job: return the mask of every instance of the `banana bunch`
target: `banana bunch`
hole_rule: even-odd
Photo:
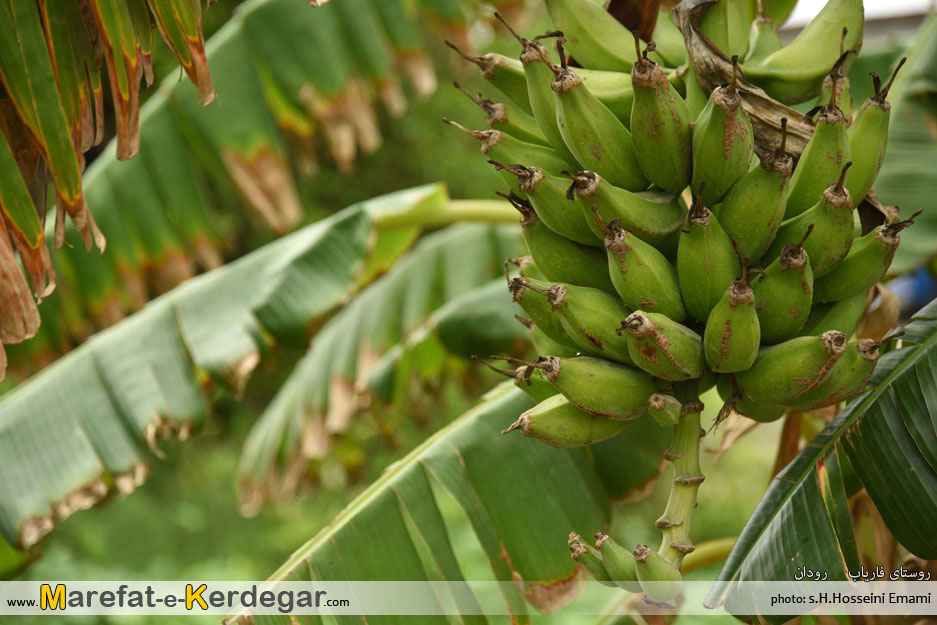
[[[512,369],[497,369],[538,402],[507,429],[560,448],[588,445],[621,434],[635,419],[652,418],[661,426],[674,428],[673,444],[665,457],[674,463],[674,485],[666,511],[656,523],[664,538],[657,552],[641,544],[631,552],[601,533],[592,546],[576,534],[570,537],[571,555],[597,580],[666,604],[679,592],[681,560],[693,550],[689,525],[699,486],[700,394],[716,386],[724,404],[721,417],[733,411],[758,421],[778,420],[788,409],[811,410],[847,400],[866,387],[883,342],[852,338],[865,308],[866,292],[886,274],[907,222],[886,223],[863,235],[854,207],[872,187],[884,154],[889,112],[886,88],[875,77],[875,93],[856,112],[851,126],[841,108],[843,68],[859,43],[855,35],[828,59],[828,41],[817,41],[816,30],[861,34],[861,2],[834,0],[788,49],[764,43],[764,17],[752,27],[752,40],[732,41],[734,17],[728,13],[709,22],[735,50],[733,80],[716,88],[692,114],[689,89],[666,68],[667,59],[681,56],[641,42],[591,0],[545,0],[557,30],[528,39],[511,30],[521,47],[518,61],[489,54],[482,75],[506,97],[504,104],[469,94],[488,114],[489,129],[475,131],[445,119],[482,143],[482,152],[509,185],[501,194],[518,210],[529,257],[508,260],[518,267],[505,273],[512,299],[524,310],[537,360],[507,359]],[[819,47],[831,86],[816,110],[815,131],[796,165],[786,143],[786,119],[779,144],[757,146],[752,122],[742,105],[739,56],[751,52],[744,67],[760,67],[777,90],[816,96],[824,76],[767,70],[796,63],[789,48],[802,38]],[[589,68],[572,67],[567,51]],[[721,0],[725,12],[735,0]]]

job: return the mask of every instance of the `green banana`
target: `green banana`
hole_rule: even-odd
[[[602,70],[622,70],[627,71],[636,60],[633,49],[630,44],[631,37],[627,29],[623,26],[599,4],[591,0],[545,0],[549,14],[556,28],[562,32],[568,41],[572,54],[581,65]]]
[[[886,99],[898,72],[906,61],[906,57],[899,61],[888,82],[883,89],[880,80],[873,72],[873,82],[875,93],[866,100],[860,108],[847,132],[854,165],[847,176],[845,185],[854,201],[858,204],[866,197],[877,177],[883,161],[887,144],[891,105]]]
[[[757,314],[761,329],[761,340],[766,344],[780,343],[796,336],[806,322],[812,306],[814,287],[814,276],[809,255],[802,247],[814,228],[810,225],[800,243],[787,245],[778,259],[774,260],[753,284]]]
[[[520,62],[496,53],[488,53],[481,56],[468,55],[447,39],[446,45],[467,61],[473,63],[480,69],[482,77],[495,87],[510,100],[528,114],[532,114],[523,68]]]
[[[594,579],[605,586],[614,587],[618,586],[611,579],[610,575],[605,567],[603,559],[600,553],[583,542],[580,536],[576,532],[571,532],[568,542],[572,559],[582,566],[589,574]]]
[[[555,343],[561,345],[570,350],[578,351],[576,344],[570,339],[556,314],[554,314],[547,300],[527,288],[528,280],[534,284],[544,284],[549,288],[549,282],[541,283],[535,279],[521,278],[508,279],[508,285],[513,301],[517,303],[532,320],[538,330]]]
[[[914,219],[923,211],[919,210],[910,219],[885,226],[880,226],[854,242],[849,252],[844,259],[818,281],[815,286],[815,301],[824,303],[842,300],[858,294],[862,294],[877,283],[888,271],[900,241],[900,232],[914,223]]]
[[[567,197],[576,199],[587,221],[598,240],[604,240],[605,234],[592,209],[595,205],[598,214],[606,224],[618,219],[622,227],[642,240],[660,248],[666,248],[666,242],[673,238],[684,219],[686,212],[678,197],[654,191],[635,193],[615,186],[595,172],[584,170],[570,176],[573,182],[567,193]]]
[[[731,82],[713,90],[708,101],[696,120],[692,140],[693,171],[691,189],[698,190],[705,185],[701,192],[704,204],[711,205],[717,203],[735,183],[748,171],[754,149],[754,136],[750,120],[741,106],[741,98],[737,89],[738,75],[737,57],[733,57],[733,77]]]
[[[626,127],[630,127],[630,117],[633,105],[634,93],[629,74],[624,72],[578,68],[576,72],[586,88],[620,120]],[[679,81],[676,71],[668,74],[668,79],[673,83]],[[551,87],[550,91],[554,101],[553,106],[555,112],[555,99]],[[553,84],[551,80],[547,85]]]
[[[515,176],[519,186],[544,224],[554,232],[577,243],[596,247],[600,245],[581,211],[566,195],[567,186],[565,179],[548,174],[536,167],[526,167],[516,164],[504,164],[495,160],[487,161],[500,171],[506,171]]]
[[[567,149],[557,127],[555,97],[551,87],[553,73],[541,60],[552,62],[549,51],[539,40],[562,35],[559,31],[550,32],[530,40],[521,37],[497,12],[494,16],[503,23],[523,47],[520,59],[525,75],[529,100],[533,115],[550,144],[570,161],[574,160],[571,154],[566,154]],[[591,93],[608,108],[627,126],[629,122],[633,99],[633,92],[629,76],[621,72],[582,68],[577,68],[577,73]],[[679,43],[683,50],[682,35]],[[675,72],[670,78],[676,80]]]
[[[573,162],[574,158],[564,143],[557,124],[555,98],[550,85],[552,81],[552,72],[541,60],[550,60],[549,50],[540,43],[540,39],[558,36],[559,32],[549,32],[531,40],[523,37],[516,32],[499,13],[495,11],[494,16],[503,24],[522,46],[520,61],[523,66],[529,100],[535,121],[551,146],[567,160]]]
[[[774,21],[764,14],[761,0],[758,1],[756,18],[752,21],[750,29],[748,51],[743,58],[743,62],[750,65],[759,63],[772,54],[783,48],[783,43],[778,35]]]
[[[844,116],[834,96],[827,105],[820,107],[814,132],[801,155],[791,178],[785,217],[789,218],[799,215],[815,204],[817,199],[828,185],[842,170],[844,163],[851,161],[851,150]]]
[[[671,602],[682,589],[682,576],[679,570],[669,561],[657,552],[652,550],[645,545],[641,544],[634,549],[633,554],[636,564],[636,575],[640,586],[649,601],[660,604]]]
[[[826,304],[817,304],[813,305],[809,316],[804,326],[799,333],[800,336],[815,336],[829,330],[837,330],[849,336],[853,334],[858,326],[865,311],[866,303],[866,293],[862,292],[853,296],[834,302]]]
[[[565,343],[560,343],[549,336],[537,325],[532,324],[529,333],[531,341],[537,353],[544,354],[554,354],[560,357],[575,357],[579,352],[578,347],[574,346],[571,347]],[[569,339],[565,335],[564,338]]]
[[[849,399],[864,388],[872,374],[878,359],[881,342],[868,339],[849,342],[844,354],[834,365],[825,381],[798,399],[795,407],[801,409],[814,409],[832,405]]]
[[[584,353],[626,364],[632,364],[627,340],[619,335],[615,330],[616,324],[628,313],[618,299],[602,290],[562,283],[550,285],[527,280],[524,286],[547,297],[552,310],[557,314],[568,336]]]
[[[719,375],[718,373],[711,371],[707,366],[698,381],[698,390],[697,388],[698,395],[701,395],[715,386]]]
[[[619,587],[629,592],[641,592],[637,579],[636,564],[633,554],[627,550],[606,534],[600,532],[595,534],[596,548],[600,553],[604,567],[610,578]]]
[[[777,24],[782,24],[789,18],[797,3],[797,0],[748,0],[749,8],[749,14],[753,16],[762,15],[769,18]]]
[[[522,232],[530,254],[533,258],[539,270],[550,280],[564,282],[601,289],[611,293],[615,293],[607,268],[607,258],[599,248],[583,246],[567,239],[555,233],[543,223],[529,202],[512,193],[505,195],[497,192],[509,201],[520,212]]]
[[[781,118],[782,139],[778,148],[760,160],[760,166],[755,166],[729,190],[721,204],[714,207],[713,211],[729,237],[738,247],[742,258],[759,259],[769,247],[783,218],[789,189],[788,183],[793,167],[793,159],[786,151],[786,118]]]
[[[699,31],[727,58],[734,56],[744,58],[748,51],[749,45],[748,28],[749,24],[748,5],[747,0],[719,0],[706,8],[699,21]]]
[[[552,147],[545,137],[536,121],[531,115],[512,105],[493,101],[486,98],[481,94],[473,95],[461,86],[457,81],[453,81],[453,86],[465,95],[485,113],[487,122],[490,128],[505,132],[522,141],[548,146]]]
[[[514,369],[501,369],[474,355],[473,354],[472,359],[482,364],[493,371],[501,375],[511,378],[515,385],[526,393],[535,401],[539,403],[557,394],[555,388],[549,383],[544,380],[542,376],[538,375],[535,368],[528,366],[521,366]]]
[[[703,338],[704,351],[708,365],[714,372],[734,372],[748,369],[754,361],[758,353],[761,336],[759,318],[755,310],[755,297],[752,289],[747,282],[747,267],[743,265],[740,278],[734,282],[709,314]]]
[[[851,84],[848,76],[843,76],[835,79],[828,74],[824,79],[821,87],[821,91],[817,99],[817,105],[820,106],[826,105],[830,102],[835,100],[839,107],[848,126],[852,123],[854,104],[851,89]]]
[[[704,369],[704,357],[701,337],[688,328],[662,314],[645,312],[639,310],[626,317],[616,332],[626,334],[630,358],[636,366],[656,377],[666,380],[679,381],[701,377]]]
[[[505,258],[505,271],[507,276],[508,271],[507,264],[512,264],[518,267],[518,272],[521,277],[545,281],[547,279],[539,269],[531,256],[524,256],[515,258]]]
[[[656,45],[656,53],[667,67],[677,68],[686,63],[686,45],[682,34],[673,21],[672,13],[661,13],[658,17],[651,39]]]
[[[763,423],[767,423],[776,421],[785,415],[787,408],[783,406],[770,404],[763,404],[745,397],[740,397],[733,405],[733,410],[750,419]]]
[[[554,75],[551,87],[555,94],[555,102],[557,123],[564,142],[581,166],[595,171],[613,184],[635,191],[647,188],[648,182],[640,168],[631,133],[614,114],[591,93],[578,75],[565,64],[565,56],[562,51],[562,39],[557,46],[564,65],[558,66],[547,63]]]
[[[522,363],[539,369],[543,377],[578,408],[595,415],[618,420],[632,420],[644,412],[649,398],[656,390],[654,381],[643,372],[608,360],[590,357],[561,358],[553,356],[546,356],[533,363]]]
[[[823,192],[819,202],[809,209],[792,218],[782,222],[775,238],[762,260],[763,264],[778,257],[783,249],[789,244],[803,239],[810,225],[814,226],[813,235],[804,244],[804,248],[807,252],[815,278],[821,277],[831,271],[849,252],[854,236],[854,225],[853,206],[850,195],[843,185],[846,174],[852,162],[848,162],[843,169],[838,180]]]
[[[798,337],[775,346],[762,349],[751,368],[742,372],[735,373],[735,379],[744,397],[767,404],[795,405],[799,399],[825,381],[833,367],[846,350],[847,336],[839,331],[828,331],[821,335],[812,337]]]
[[[471,130],[454,121],[443,117],[443,122],[456,128],[482,142],[481,151],[484,155],[501,162],[514,163],[518,162],[532,164],[550,173],[557,174],[565,170],[568,166],[565,160],[555,150],[542,145],[521,141],[507,133],[499,130],[487,130],[483,131]],[[502,172],[502,177],[506,183],[514,192],[524,196],[523,192],[520,188],[516,177],[506,172]]]
[[[551,309],[548,301],[543,297],[527,288],[528,283],[549,287],[550,283],[522,277],[508,280],[508,285],[512,298],[531,318],[538,332],[550,340],[553,344],[561,346],[565,350],[575,353],[579,351],[577,344],[570,339],[558,317]],[[538,353],[561,353],[554,348],[550,351],[540,352],[538,346]]]
[[[686,103],[670,83],[667,75],[660,66],[648,59],[646,50],[631,70],[631,80],[634,91],[634,101],[631,116],[631,130],[639,165],[644,176],[660,189],[678,194],[689,185],[692,166],[692,146],[689,110]],[[648,49],[653,50],[653,43]]]
[[[742,69],[747,79],[765,90],[770,96],[787,104],[795,104],[809,100],[819,94],[823,79],[840,57],[840,42],[830,35],[846,28],[847,35],[842,43],[844,49],[857,49],[861,47],[863,28],[863,8],[861,0],[829,0],[825,6],[791,43],[762,59],[744,65]]]
[[[662,427],[671,427],[676,426],[679,421],[682,414],[682,403],[673,396],[655,393],[648,399],[648,411],[652,418]]]
[[[534,407],[526,411],[510,426],[502,431],[502,435],[518,429],[526,437],[531,437],[555,447],[576,447],[588,445],[608,439],[620,433],[629,425],[631,421],[614,420],[590,414],[578,408],[561,395],[558,394],[541,402]]]
[[[605,231],[605,243],[611,280],[615,289],[625,306],[633,310],[640,309],[663,314],[678,322],[685,321],[686,315],[675,271],[668,259],[656,248],[620,227],[618,220],[613,220],[607,227],[596,209],[594,218]]]
[[[729,408],[741,415],[759,422],[772,422],[782,417],[788,408],[775,404],[762,404],[741,395],[731,375],[720,375],[717,384],[718,393],[726,403],[723,409]]]
[[[713,308],[721,299],[741,269],[738,257],[731,241],[715,216],[702,202],[701,193],[686,217],[686,224],[680,233],[677,254],[677,273],[680,289],[687,312],[690,317],[699,321],[705,321]]]
[[[701,113],[708,103],[708,97],[698,79],[692,64],[690,62],[687,66],[682,79],[686,95],[685,100],[687,103],[689,114],[693,120],[699,119]]]

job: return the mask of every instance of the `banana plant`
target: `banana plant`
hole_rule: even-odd
[[[607,522],[609,511],[600,501],[622,487],[636,489],[642,482],[637,475],[627,481],[621,460],[664,448],[652,442],[642,430],[591,447],[591,455],[580,449],[555,449],[504,436],[493,443],[491,436],[533,403],[527,396],[505,384],[492,391],[476,408],[445,427],[388,470],[325,528],[296,551],[271,577],[270,581],[309,581],[317,579],[353,579],[464,580],[452,546],[451,529],[438,509],[454,497],[484,549],[496,580],[518,580],[517,594],[510,588],[503,599],[513,615],[528,614],[524,599],[539,611],[554,611],[577,596],[569,581],[583,573],[561,547],[569,530],[588,536],[594,531],[583,522]],[[934,417],[925,400],[931,390],[937,341],[937,302],[932,302],[904,325],[904,344],[884,356],[867,391],[852,401],[773,481],[732,550],[706,601],[717,607],[732,590],[731,581],[790,579],[804,563],[830,571],[830,579],[848,579],[849,571],[859,570],[859,557],[847,499],[864,486],[900,542],[924,559],[937,559],[937,542],[922,520],[937,517],[937,439],[934,435]],[[524,487],[519,490],[513,480],[491,479],[491,475],[523,475]],[[646,418],[631,427],[665,431]],[[362,538],[379,534],[383,548],[376,548]],[[523,580],[550,581],[550,589],[530,586]],[[787,618],[767,616],[768,622],[782,623]],[[608,453],[619,460],[607,465]],[[556,549],[539,548],[552,541]],[[537,469],[550,465],[550,473]]]
[[[352,206],[221,267],[194,278],[150,303],[147,307],[95,336],[0,398],[0,448],[7,461],[0,469],[0,531],[5,542],[23,553],[31,550],[59,521],[115,492],[127,493],[143,482],[162,438],[183,439],[204,421],[208,391],[218,387],[240,394],[251,372],[275,344],[305,345],[309,329],[318,325],[343,302],[381,273],[412,245],[422,229],[465,219],[491,221],[514,219],[513,210],[501,202],[448,201],[444,187],[436,184],[398,192]]]

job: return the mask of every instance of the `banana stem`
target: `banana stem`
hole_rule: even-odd
[[[448,225],[458,222],[470,221],[494,223],[505,223],[516,224],[518,220],[517,211],[507,202],[496,200],[488,200],[472,199],[470,200],[451,200],[445,205],[430,212],[419,211],[395,215],[388,215],[378,222],[378,228],[382,231],[415,226],[427,227]]]
[[[702,433],[700,425],[702,406],[698,397],[698,385],[696,381],[684,384],[678,384],[674,391],[684,406],[684,413],[675,427],[673,441],[665,456],[674,465],[673,482],[669,499],[665,511],[656,524],[663,534],[659,553],[671,562],[679,569],[685,556],[695,550],[690,534],[691,518],[696,505],[699,486],[704,479],[699,462],[699,450]]]
[[[704,567],[714,563],[724,561],[728,556],[737,541],[737,537],[725,537],[706,541],[698,545],[692,554],[689,554],[684,560],[681,572],[685,575],[690,572]]]

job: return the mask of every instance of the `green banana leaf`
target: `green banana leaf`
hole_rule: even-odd
[[[331,436],[343,432],[352,416],[373,401],[392,403],[401,390],[402,378],[413,366],[431,370],[424,373],[438,378],[451,368],[433,358],[433,365],[412,356],[430,340],[464,359],[475,352],[482,356],[505,352],[526,341],[526,329],[512,317],[522,310],[513,303],[504,282],[502,266],[503,258],[520,254],[523,247],[516,228],[478,224],[461,224],[428,235],[384,276],[362,292],[317,332],[309,349],[248,435],[240,469],[240,480],[248,499],[266,498],[260,491],[275,480],[274,475],[301,460],[318,459],[327,453]]]
[[[475,408],[432,436],[403,459],[393,465],[323,530],[294,553],[269,579],[286,581],[337,580],[464,580],[444,511],[455,501],[458,513],[465,515],[492,569],[494,579],[512,583],[503,585],[504,600],[517,622],[527,622],[526,599],[539,610],[556,610],[574,597],[579,573],[565,546],[570,530],[591,536],[609,521],[609,507],[599,474],[587,448],[556,449],[520,436],[498,436],[498,432],[533,403],[523,392],[506,383],[496,388]],[[625,434],[615,438],[621,455],[631,454],[641,443]],[[348,617],[348,622],[410,622],[411,617],[361,617]],[[289,615],[264,617],[264,623],[291,623]],[[486,622],[482,617],[462,616],[464,622]],[[446,622],[443,617],[426,617],[429,622]]]
[[[706,601],[719,606],[734,580],[790,580],[801,566],[826,571],[830,580],[847,580],[849,571],[858,571],[859,558],[847,500],[848,475],[853,474],[864,486],[893,536],[910,552],[928,561],[937,558],[937,537],[932,524],[937,515],[937,411],[933,410],[937,397],[937,299],[921,310],[903,328],[902,346],[881,356],[870,384],[870,389],[851,401],[773,481],[737,541]]]
[[[373,268],[389,266],[404,250],[394,234],[420,227],[423,222],[438,223],[450,207],[442,185],[426,185],[357,204],[261,248],[229,264],[187,281],[114,327],[94,335],[89,341],[0,397],[0,533],[5,542],[27,551],[64,518],[116,491],[127,492],[143,481],[161,437],[184,438],[205,419],[204,390],[220,384],[238,394],[254,368],[274,344],[303,336],[376,275]],[[513,210],[503,204],[500,214],[514,220]],[[466,218],[466,212],[455,212],[452,219]],[[385,233],[394,245],[381,244]]]

